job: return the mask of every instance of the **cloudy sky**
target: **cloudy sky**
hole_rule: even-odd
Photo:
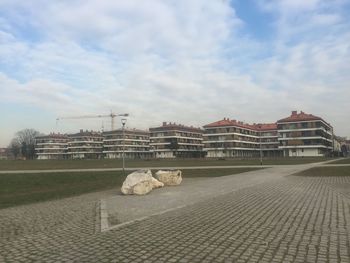
[[[107,114],[112,110],[117,113],[130,112],[127,126],[131,128],[146,128],[169,121],[199,126],[227,117],[248,122],[272,122],[289,115],[291,110],[302,110],[322,117],[333,125],[337,134],[343,136],[350,136],[350,0],[149,0],[145,1],[135,0],[62,0],[58,1],[36,0],[0,0],[0,146],[6,146],[16,131],[25,128],[34,128],[45,134],[51,131],[72,132],[82,129],[110,129],[110,119],[63,120],[56,123],[56,117],[95,114]]]

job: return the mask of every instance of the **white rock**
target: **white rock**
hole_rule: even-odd
[[[159,181],[153,177],[152,178],[152,186],[153,188],[157,188],[164,187],[164,183],[163,183]]]
[[[155,177],[158,180],[166,185],[178,185],[181,183],[182,179],[182,174],[180,170],[160,170],[156,172]]]
[[[121,188],[121,192],[124,194],[130,194],[143,195],[148,193],[154,188],[163,187],[164,185],[163,183],[159,181],[152,177],[152,174],[150,170],[138,170],[128,175],[123,184]]]
[[[133,194],[138,195],[143,195],[147,194],[152,191],[153,187],[152,186],[152,181],[144,181],[137,183],[133,188]]]

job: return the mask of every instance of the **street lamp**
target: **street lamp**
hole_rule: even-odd
[[[259,125],[260,131],[260,135],[259,133],[260,137],[259,135],[260,149],[260,165],[262,166],[263,165],[262,152],[262,141],[261,140],[262,132],[261,127],[262,129],[261,125]]]
[[[114,130],[114,118],[117,117],[127,117],[130,115],[127,113],[120,114],[116,114],[112,112],[111,113],[109,116],[111,117],[111,129]]]
[[[122,152],[122,160],[123,174],[125,177],[125,131],[124,133],[125,129],[125,126],[127,119],[123,118],[122,120],[121,118],[122,128],[123,143]]]

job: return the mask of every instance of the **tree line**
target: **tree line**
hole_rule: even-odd
[[[34,129],[26,129],[19,131],[16,133],[14,138],[12,139],[8,148],[15,159],[20,158],[18,157],[23,157],[26,159],[34,159],[35,157],[35,139],[36,137],[41,135],[40,132],[39,132]]]

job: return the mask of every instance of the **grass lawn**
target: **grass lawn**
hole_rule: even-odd
[[[350,164],[350,158],[345,158],[334,162],[328,163],[331,164]]]
[[[0,160],[0,170],[34,170],[57,169],[102,168],[122,168],[122,160],[118,159],[102,159],[100,160],[25,160],[27,161],[19,160]],[[253,159],[227,159],[223,160],[213,159],[174,159],[140,160],[126,160],[126,166],[129,167],[177,167],[200,166],[221,166],[244,165],[260,165],[260,160],[255,158]],[[264,159],[263,162],[264,165],[275,165],[296,164],[300,164],[324,161],[329,160],[329,159],[317,157],[309,157],[305,158],[286,158]]]
[[[325,177],[334,176],[350,176],[350,167],[348,166],[344,166],[332,167],[329,166],[325,167],[317,167],[306,170],[294,175],[303,176],[310,176],[314,177],[327,176]]]
[[[14,174],[0,174],[0,209],[13,206],[67,197],[95,191],[104,190],[121,187],[125,178],[120,170],[111,172],[85,172],[63,173],[46,173]],[[240,173],[255,170],[251,168],[227,168],[214,170],[212,169],[183,170],[183,177],[214,177]]]

